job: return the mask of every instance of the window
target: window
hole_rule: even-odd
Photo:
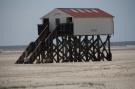
[[[60,24],[60,19],[58,18],[55,19],[56,25]]]
[[[67,17],[66,19],[67,23],[73,22],[72,21],[72,17]]]

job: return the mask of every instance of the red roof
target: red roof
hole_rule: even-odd
[[[97,8],[56,8],[74,17],[114,17],[112,15],[104,11]]]

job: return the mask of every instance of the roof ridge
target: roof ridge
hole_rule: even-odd
[[[55,8],[58,9],[100,9],[98,8]]]

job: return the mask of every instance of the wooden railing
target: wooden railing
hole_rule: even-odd
[[[35,51],[35,50],[38,47],[38,45],[41,45],[41,42],[47,37],[48,34],[49,34],[49,31],[47,29],[48,28],[48,25],[45,26],[44,30],[40,33],[39,37],[37,39],[35,42],[32,42],[28,45],[28,47],[25,49],[25,51],[22,53],[22,55],[18,58],[18,60],[16,61],[16,64],[22,64],[25,63],[25,61],[29,60],[28,56],[30,56],[31,53],[34,53],[32,52],[34,50]],[[34,48],[32,47],[34,43]],[[36,48],[35,47],[36,47]],[[32,48],[32,49],[31,49]],[[35,48],[35,49],[34,49]]]
[[[41,33],[40,33],[38,38],[37,38],[35,42],[31,42],[19,58],[16,62],[16,64],[21,64],[26,63],[31,64],[35,61],[37,57],[41,52],[42,43],[44,42],[46,45],[49,39],[50,41],[50,37],[51,38],[55,37],[56,34],[62,35],[63,34],[73,34],[73,30],[72,32],[73,28],[73,24],[71,23],[68,24],[64,23],[63,24],[57,25],[53,32],[49,32],[49,26],[48,24],[44,24],[45,26],[45,27]],[[34,48],[33,46],[34,44]]]
[[[44,37],[41,39],[40,40],[38,43],[38,44],[32,53],[28,58],[29,60],[25,63],[33,63],[38,55],[40,54],[40,50],[42,49],[40,49],[42,42],[48,43],[47,42],[51,37],[52,36],[55,34],[56,30],[55,30],[49,34],[46,38]]]

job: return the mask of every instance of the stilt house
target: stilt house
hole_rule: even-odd
[[[79,62],[98,61],[102,61],[106,60],[110,61],[112,60],[112,56],[110,48],[110,38],[111,36],[114,32],[114,27],[113,16],[110,14],[100,9],[96,8],[57,8],[40,18],[43,22],[42,24],[38,24],[38,33],[39,37],[37,38],[35,42],[31,42],[29,45],[16,62],[17,64],[30,63],[50,63],[57,62],[55,63],[64,62]]]

